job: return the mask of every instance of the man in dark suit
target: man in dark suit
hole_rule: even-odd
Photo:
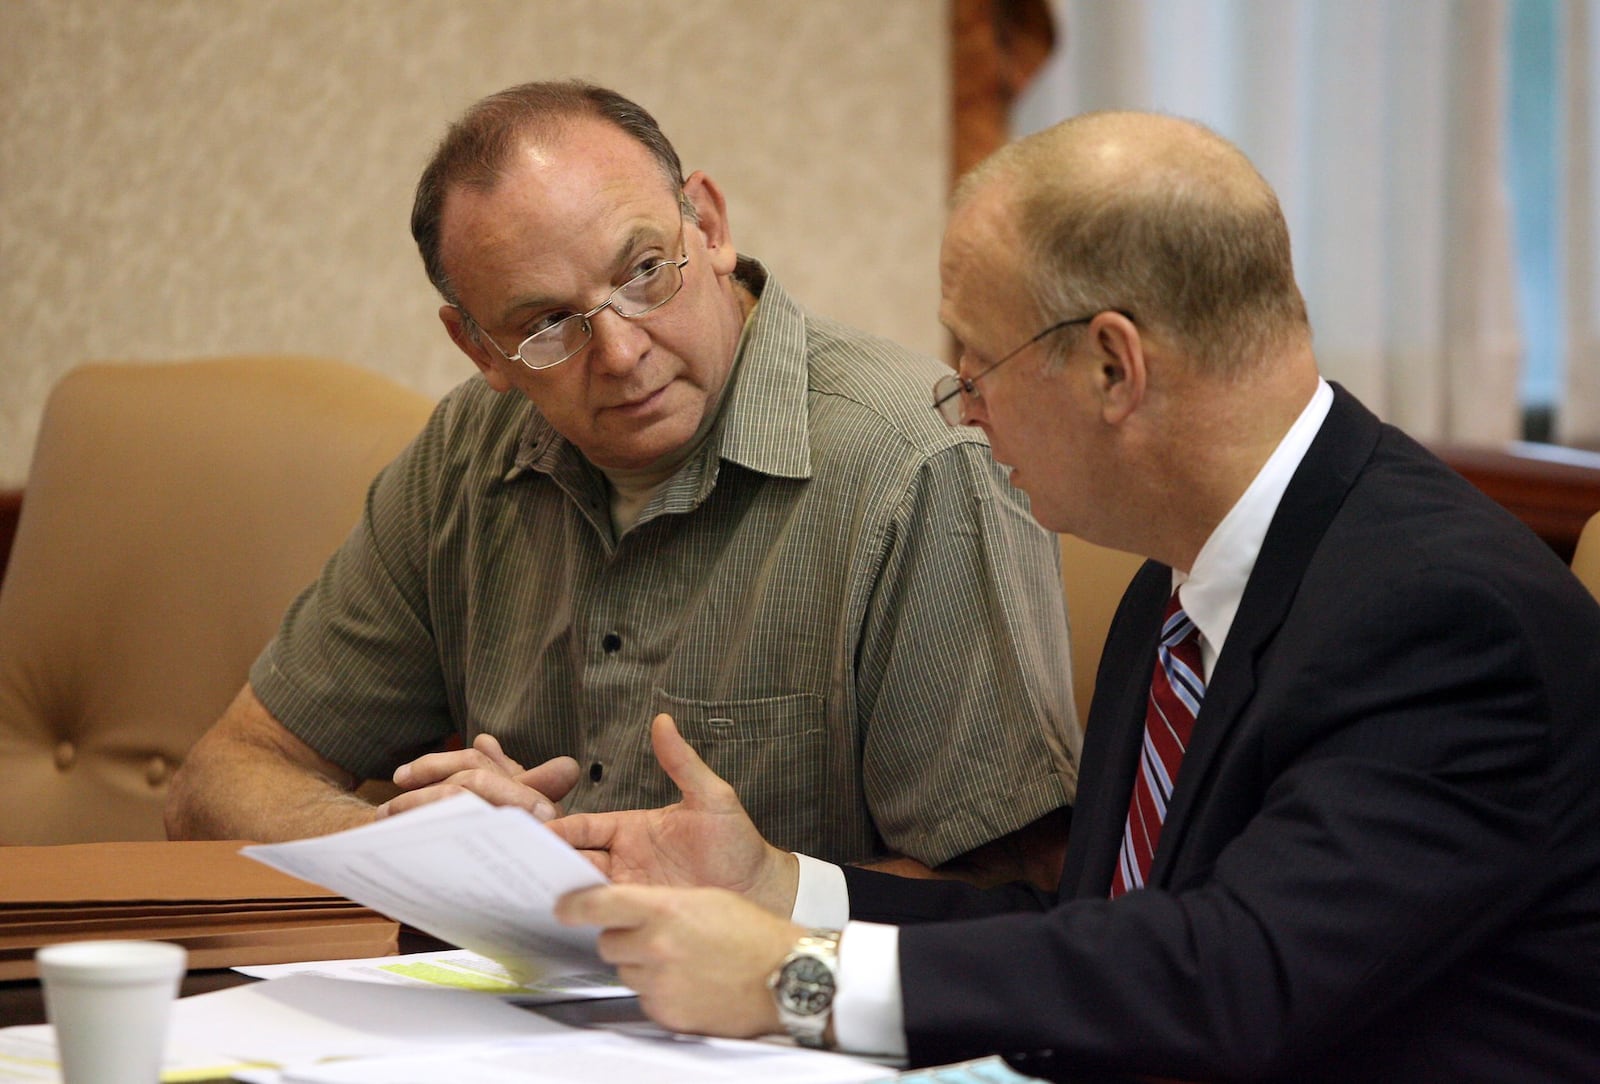
[[[661,716],[653,725],[657,754],[685,795],[666,810],[565,819],[558,830],[621,883],[563,899],[563,920],[605,926],[600,945],[657,1020],[683,1030],[746,1035],[786,1028],[803,1041],[906,1054],[915,1065],[1000,1053],[1025,1073],[1066,1079],[1100,1072],[1297,1080],[1580,1080],[1600,1077],[1600,606],[1534,536],[1415,443],[1319,377],[1281,213],[1271,189],[1232,145],[1190,123],[1141,114],[1088,114],[1006,148],[961,185],[943,246],[941,318],[964,345],[956,374],[940,385],[949,417],[982,427],[1044,525],[1147,556],[1109,630],[1093,701],[1064,871],[1054,897],[1016,886],[990,890],[834,868],[780,852],[753,836],[735,801]]]

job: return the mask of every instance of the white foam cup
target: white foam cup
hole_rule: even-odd
[[[165,942],[104,940],[61,943],[40,947],[35,956],[44,989],[47,1017],[55,1032],[64,1084],[154,1084],[159,1080],[171,1009],[187,960],[183,947]]]

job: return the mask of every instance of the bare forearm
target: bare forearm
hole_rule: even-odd
[[[232,839],[270,842],[326,834],[372,821],[376,814],[375,807],[334,781],[289,764],[258,760],[218,764],[214,759],[200,765],[186,765],[175,778],[166,808],[166,829],[170,839]]]
[[[376,808],[353,793],[355,778],[308,747],[271,717],[247,686],[220,721],[197,742],[173,781],[166,805],[166,827],[169,838],[274,841],[324,834],[370,822],[376,815]]]

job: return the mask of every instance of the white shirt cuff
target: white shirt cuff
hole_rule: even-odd
[[[839,1048],[849,1051],[904,1058],[906,1053],[898,958],[898,928],[890,925],[849,921],[848,889],[841,868],[799,853],[799,878],[791,920],[809,928],[838,929],[842,931],[839,953],[839,983],[834,1005],[834,1030]]]
[[[799,863],[799,876],[796,896],[790,918],[796,923],[811,928],[841,930],[849,920],[849,904],[848,891],[842,870],[837,866],[796,852]]]
[[[906,1050],[898,961],[898,926],[851,921],[844,928],[840,944],[838,987],[834,1004],[834,1028],[838,1046],[845,1051],[905,1058]]]

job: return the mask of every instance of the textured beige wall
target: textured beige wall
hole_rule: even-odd
[[[286,351],[342,356],[438,395],[472,371],[444,337],[407,228],[412,183],[446,123],[476,97],[523,79],[578,76],[616,87],[654,111],[690,168],[704,168],[728,191],[736,243],[766,260],[794,294],[813,307],[930,352],[938,350],[936,257],[947,161],[946,5],[932,0],[184,0],[0,0],[0,321],[7,343],[0,369],[0,486],[22,484],[46,391],[69,366],[86,359],[172,358],[233,352]]]

